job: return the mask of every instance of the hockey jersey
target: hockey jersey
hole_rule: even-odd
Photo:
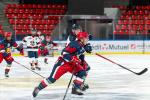
[[[28,36],[26,37],[25,37],[23,41],[26,45],[27,47],[27,51],[38,51],[38,47],[40,46],[40,41],[41,41],[39,37],[37,36]]]
[[[70,61],[71,60],[73,56],[79,56],[80,59],[80,56],[84,54],[85,50],[83,45],[78,41],[73,41],[71,42],[62,50],[62,54],[63,58],[67,61]]]
[[[0,51],[3,50],[5,50],[5,52],[10,53],[11,53],[11,47],[17,47],[18,46],[14,39],[12,39],[9,41],[5,39],[1,41],[0,44]]]
[[[72,41],[73,41],[77,40],[76,35],[72,33],[68,36],[66,46]]]

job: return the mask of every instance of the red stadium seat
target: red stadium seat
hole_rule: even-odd
[[[150,25],[150,20],[146,20],[145,23],[145,24]]]
[[[128,25],[129,24],[129,20],[124,20],[123,24]]]
[[[24,9],[28,8],[27,7],[27,4],[23,4],[22,7]]]
[[[137,18],[138,19],[140,20],[143,19],[143,15],[138,15]]]
[[[30,31],[31,27],[39,29],[45,33],[46,34],[52,32],[52,31],[56,25],[59,21],[59,16],[49,16],[48,19],[44,19],[44,16],[51,15],[49,14],[56,15],[60,15],[65,14],[67,7],[66,5],[62,4],[50,4],[46,5],[38,4],[8,4],[6,7],[6,9],[4,11],[6,15],[6,16],[9,20],[9,22],[12,26],[13,24],[13,29],[15,29],[17,35],[18,34],[26,34],[26,32],[30,33]]]
[[[129,15],[133,15],[133,11],[131,10],[130,10],[126,13]]]
[[[126,25],[122,25],[121,28],[122,30],[126,30],[127,28],[127,26]]]
[[[129,32],[130,35],[135,35],[136,33],[136,31],[134,30],[132,30],[130,31]]]
[[[129,25],[127,26],[129,30],[132,30],[132,25]]]
[[[134,10],[134,15],[138,15],[139,14],[138,10]]]
[[[138,28],[138,26],[137,25],[133,25],[132,28],[133,30],[137,30]]]
[[[146,33],[147,35],[147,31],[150,30],[150,17],[149,13],[150,15],[149,9],[150,11],[150,6],[148,6],[150,5],[146,6],[142,5],[144,6],[137,6],[133,7],[129,10],[130,9],[126,9],[126,7],[121,6],[117,6],[117,8],[121,9],[122,13],[122,16],[121,14],[119,21],[118,19],[118,23],[115,25],[115,29],[113,33],[116,34],[126,34],[128,33],[132,35],[135,35],[138,30],[145,35]]]
[[[121,29],[120,25],[116,25],[116,30],[117,30]]]
[[[134,20],[138,19],[137,18],[137,15],[132,15],[131,19],[132,18]]]
[[[119,34],[119,32],[115,30],[113,33],[114,34]]]
[[[123,24],[123,20],[118,20],[118,24],[121,25]]]
[[[139,25],[139,28],[138,29],[142,31],[143,29],[144,31],[144,26],[143,25]]]

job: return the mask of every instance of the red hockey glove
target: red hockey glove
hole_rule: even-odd
[[[75,64],[77,65],[82,63],[81,62],[80,59],[76,56],[73,56],[71,61]]]

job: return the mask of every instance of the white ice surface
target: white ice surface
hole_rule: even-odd
[[[91,69],[88,76],[86,82],[90,85],[90,89],[86,91],[84,96],[78,96],[72,95],[70,94],[71,90],[71,85],[67,95],[66,100],[150,100],[150,71],[149,71],[144,74],[140,76],[138,76],[130,72],[123,69],[118,66],[111,63],[99,57],[95,56],[87,56],[86,59],[89,64],[91,67]],[[0,65],[0,100],[62,100],[71,75],[71,74],[68,73],[61,77],[60,81],[57,81],[56,84],[51,85],[47,88],[41,91],[40,91],[39,95],[35,98],[32,98],[32,92],[35,86],[37,86],[42,78],[34,74],[23,67],[15,63],[13,63],[11,72],[10,73],[10,78],[5,80],[4,75],[4,71],[6,64],[4,60]],[[126,67],[127,67],[136,72],[138,72],[144,69],[145,67],[150,68],[150,55],[103,55],[106,57]],[[53,65],[58,57],[49,57],[49,64],[47,65],[46,66],[43,62],[43,58],[38,58],[40,59],[39,64],[43,70],[39,71],[35,71],[38,73],[44,76],[45,77],[49,76],[50,73]],[[15,57],[14,59],[18,62],[24,65],[29,68],[30,68],[28,61],[29,61],[28,58],[24,57]]]

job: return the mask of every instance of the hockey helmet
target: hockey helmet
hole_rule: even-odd
[[[38,31],[34,28],[32,28],[31,31]]]
[[[38,31],[34,28],[31,29],[31,34],[35,35],[37,32]]]
[[[5,32],[4,35],[6,37],[11,37],[12,35],[12,33],[10,32]]]
[[[77,24],[73,24],[72,27],[73,30],[81,29],[81,26]]]
[[[37,34],[39,36],[41,36],[41,31],[38,31]]]
[[[78,40],[83,39],[87,39],[88,37],[88,33],[86,32],[79,32],[77,35]]]

